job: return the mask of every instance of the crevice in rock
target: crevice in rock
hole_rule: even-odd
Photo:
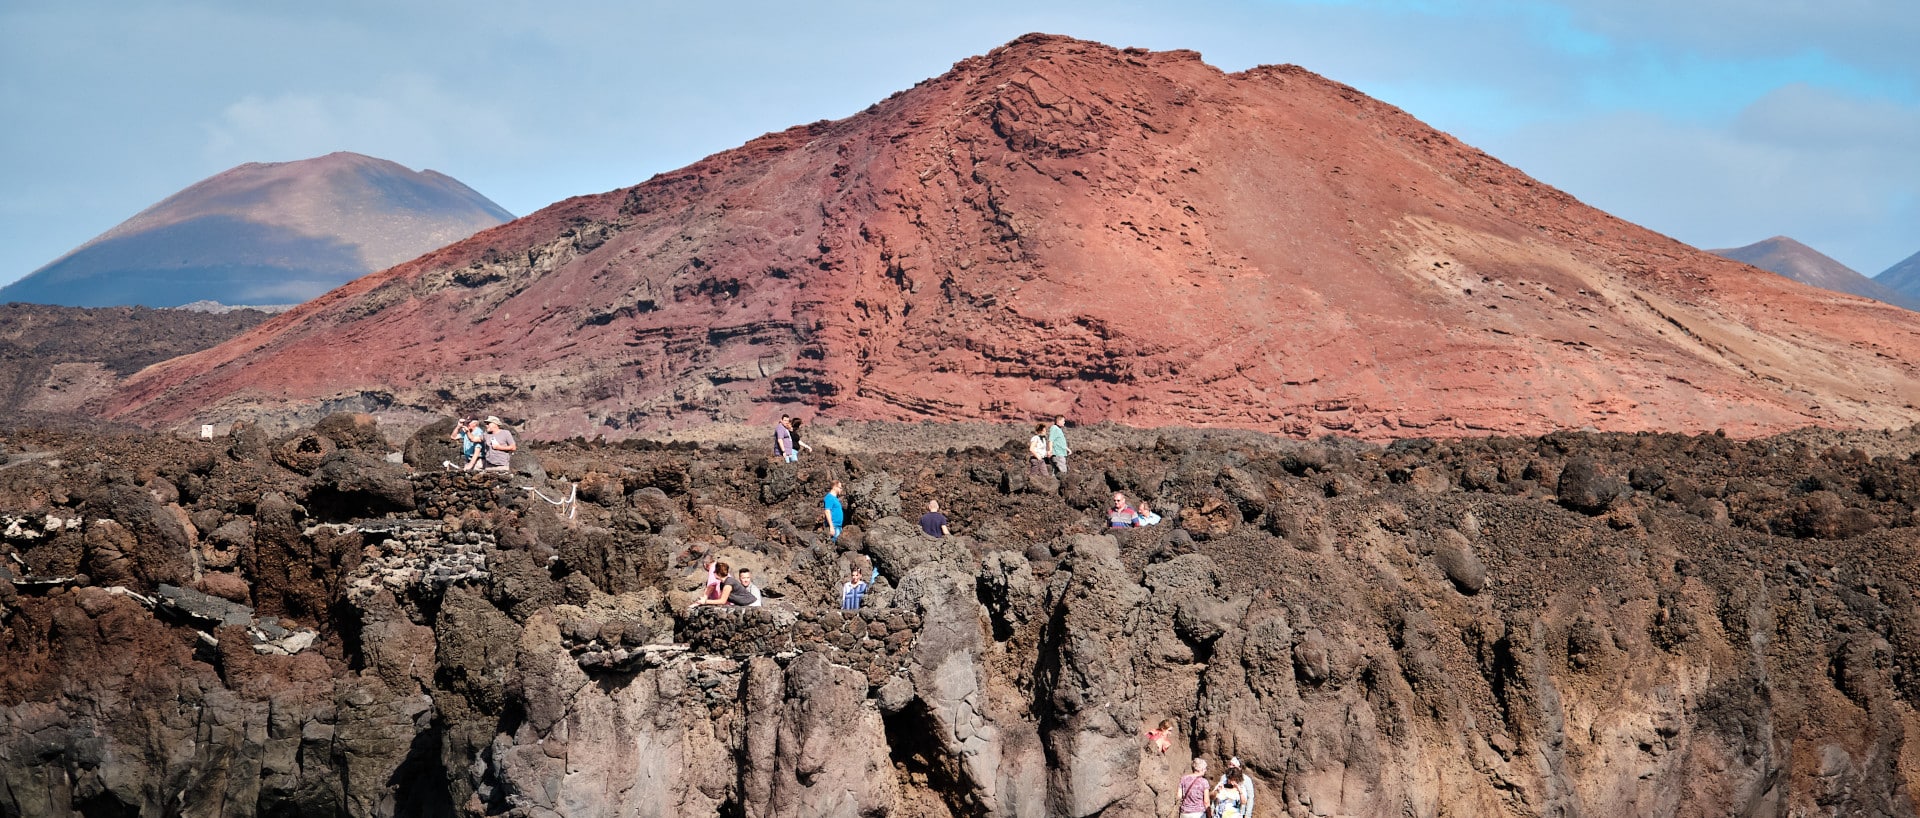
[[[989,811],[972,796],[976,789],[962,768],[962,761],[942,746],[938,738],[940,730],[927,706],[918,699],[897,712],[881,714],[891,759],[907,790],[938,797],[916,799],[931,807],[937,805],[944,808],[944,815],[953,818],[974,818],[986,816]]]

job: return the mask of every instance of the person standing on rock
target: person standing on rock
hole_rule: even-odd
[[[1244,777],[1240,769],[1229,769],[1222,777],[1220,783],[1213,788],[1212,795],[1213,809],[1212,818],[1242,818],[1250,814],[1242,788]]]
[[[788,424],[793,444],[798,449],[803,449],[811,453],[814,449],[803,439],[802,432],[802,419],[798,416],[793,416],[790,420]]]
[[[862,577],[861,573],[857,568],[851,571],[847,580],[843,585],[841,591],[841,611],[857,611],[861,607],[863,594],[869,589],[870,583]]]
[[[823,514],[828,525],[831,540],[836,544],[843,528],[845,512],[841,497],[844,489],[841,481],[835,479],[823,500]]]
[[[1240,815],[1251,816],[1255,799],[1254,785],[1251,776],[1247,774],[1238,756],[1229,758],[1227,765],[1227,771],[1223,773],[1217,786],[1222,787],[1227,785],[1230,777],[1238,776],[1237,788],[1241,805]]]
[[[1070,453],[1064,430],[1065,420],[1064,416],[1057,416],[1052,426],[1048,428],[1047,433],[1049,450],[1059,474],[1063,475],[1067,474],[1067,457]]]
[[[486,449],[485,459],[487,471],[504,472],[510,470],[511,456],[517,449],[517,444],[511,431],[503,428],[501,420],[493,415],[486,418],[487,430],[485,439]]]
[[[1206,774],[1207,762],[1203,759],[1195,758],[1192,765],[1192,772],[1180,779],[1177,811],[1180,818],[1205,818],[1208,810],[1209,788]]]
[[[940,512],[937,500],[930,500],[927,505],[928,511],[920,518],[920,526],[926,535],[937,538],[943,538],[950,534],[947,517]]]
[[[1049,449],[1044,425],[1036,425],[1032,436],[1029,441],[1029,475],[1037,477],[1046,475],[1050,470],[1046,463]]]
[[[785,462],[797,462],[798,454],[794,444],[794,437],[792,432],[790,416],[783,414],[776,425],[775,431],[776,449]]]

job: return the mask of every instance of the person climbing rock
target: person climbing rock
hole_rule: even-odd
[[[705,566],[707,574],[704,588],[691,607],[697,608],[703,606],[724,604],[725,600],[724,584],[732,570],[727,562],[719,562],[709,559]]]
[[[1171,745],[1171,738],[1175,723],[1170,719],[1162,719],[1157,728],[1146,731],[1145,735],[1147,748],[1158,754],[1165,754]]]

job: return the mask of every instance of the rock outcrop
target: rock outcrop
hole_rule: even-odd
[[[1084,422],[1249,428],[1306,438],[1334,432],[1372,439],[1575,429],[1773,433],[1812,424],[1899,428],[1920,419],[1920,314],[1772,277],[1605,215],[1355,90],[1288,65],[1224,74],[1188,51],[1149,52],[1034,34],[972,59],[848,118],[776,132],[633,187],[570,200],[341,288],[227,344],[147,370],[117,393],[109,415],[159,425],[315,414],[316,407],[449,413],[479,406],[525,422],[526,436],[611,438],[726,419],[768,421],[787,408],[837,418],[1011,420],[1064,413]]]
[[[872,459],[820,452],[790,465],[752,449],[564,444],[537,449],[553,483],[508,474],[405,474],[414,508],[394,510],[399,493],[339,490],[341,475],[287,469],[254,429],[209,442],[45,432],[0,437],[7,451],[31,454],[0,474],[0,813],[25,816],[203,815],[1164,816],[1190,758],[1238,756],[1256,780],[1261,816],[1912,814],[1913,720],[1920,680],[1920,434],[1806,432],[1745,442],[1718,436],[1560,434],[1538,439],[1421,440],[1383,448],[1351,440],[1251,444],[1170,431],[1075,451],[1087,507],[978,476],[1022,468],[1016,451],[946,448],[935,426],[901,432],[924,446]],[[832,479],[887,489],[903,508],[940,498],[960,535],[934,540],[877,504],[856,504],[849,534],[833,544],[814,525],[817,497]],[[763,607],[688,609],[708,558],[755,573]],[[1180,512],[1177,524],[1112,531],[1097,511],[1113,490]],[[339,453],[379,447],[342,417],[279,440],[325,439]],[[861,610],[839,611],[839,580],[873,565],[881,575]],[[1164,719],[1174,726],[1165,755],[1141,738]],[[544,500],[591,481],[600,487],[560,506]]]

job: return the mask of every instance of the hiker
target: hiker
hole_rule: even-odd
[[[1107,512],[1110,528],[1127,528],[1134,527],[1138,518],[1138,512],[1128,505],[1123,493],[1116,492],[1112,498],[1112,506]]]
[[[1048,452],[1045,425],[1036,425],[1032,436],[1029,441],[1029,475],[1038,477],[1046,475],[1050,470],[1046,463]]]
[[[1064,476],[1067,472],[1067,457],[1070,453],[1064,430],[1065,420],[1064,416],[1057,416],[1052,426],[1047,430],[1048,444],[1050,453],[1059,473]]]
[[[1137,528],[1155,525],[1162,521],[1162,517],[1152,512],[1148,502],[1143,499],[1137,510],[1134,524]]]
[[[1222,777],[1220,783],[1215,786],[1211,794],[1213,807],[1212,818],[1242,818],[1250,814],[1244,791],[1241,789],[1244,779],[1243,773],[1238,769],[1229,769]]]
[[[776,426],[775,430],[776,450],[786,463],[796,462],[798,458],[798,453],[794,445],[794,439],[790,425],[791,419],[788,415],[782,414]]]
[[[857,569],[853,569],[841,590],[841,610],[846,611],[858,610],[861,606],[863,594],[870,588],[870,582],[862,577],[861,572]]]
[[[1145,736],[1148,748],[1163,756],[1171,745],[1171,735],[1174,728],[1174,722],[1170,719],[1163,719],[1157,728],[1146,731]]]
[[[1206,773],[1207,763],[1204,759],[1196,758],[1192,764],[1192,772],[1182,777],[1179,782],[1177,811],[1180,818],[1205,818],[1208,810],[1209,790]]]
[[[1255,795],[1253,778],[1245,772],[1240,760],[1236,756],[1229,759],[1227,763],[1228,769],[1221,777],[1216,787],[1223,787],[1227,785],[1230,777],[1237,777],[1238,781],[1236,786],[1240,803],[1240,815],[1251,816],[1254,804]]]
[[[823,500],[823,515],[827,520],[831,540],[836,543],[843,529],[845,513],[841,495],[844,491],[842,481],[834,480]]]
[[[942,538],[950,534],[947,517],[940,512],[937,500],[930,500],[927,506],[928,510],[920,519],[920,527],[926,535],[937,538]]]
[[[510,470],[511,454],[517,450],[517,444],[511,431],[503,428],[501,420],[493,415],[486,418],[485,454],[486,471],[503,472]]]
[[[793,444],[800,449],[803,449],[810,453],[814,450],[812,446],[804,441],[801,434],[802,428],[802,419],[798,416],[793,416],[788,424]]]

